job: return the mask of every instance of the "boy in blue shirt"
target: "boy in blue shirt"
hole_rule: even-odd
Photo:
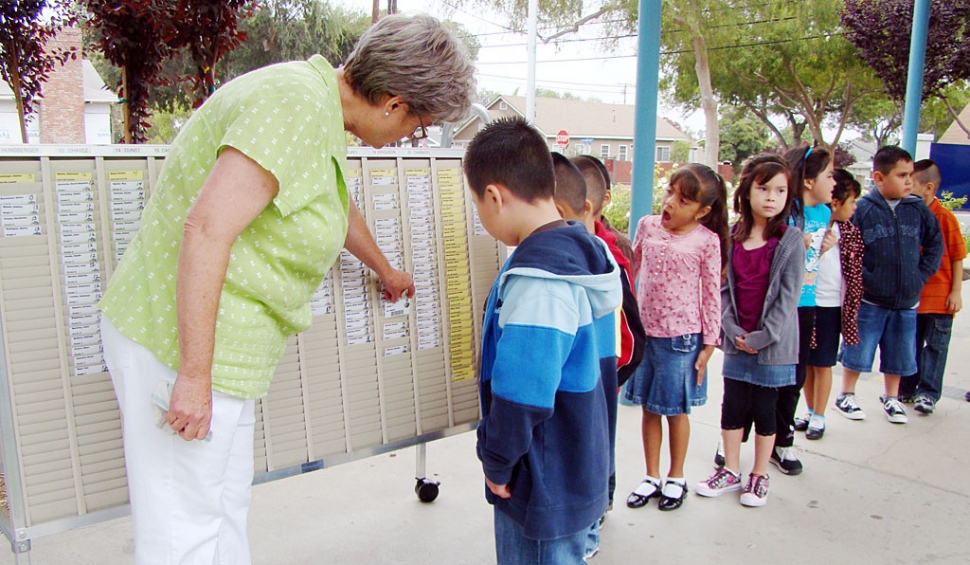
[[[499,273],[486,303],[480,370],[482,419],[479,425],[477,451],[484,468],[487,499],[494,507],[497,561],[504,565],[548,563],[582,565],[588,528],[607,510],[610,467],[609,386],[616,391],[616,345],[614,312],[621,302],[619,271],[605,244],[579,224],[568,224],[560,218],[554,199],[555,182],[551,157],[543,137],[523,120],[515,118],[495,121],[478,133],[468,148],[463,165],[482,225],[491,235],[515,249]]]
[[[879,149],[873,159],[874,177],[876,188],[857,201],[857,207],[851,221],[861,232],[865,248],[863,259],[863,297],[858,314],[858,328],[861,344],[843,346],[839,356],[844,369],[842,394],[836,399],[835,406],[842,415],[851,420],[862,420],[866,417],[855,396],[855,387],[860,374],[871,370],[876,348],[880,348],[880,370],[884,375],[885,394],[879,398],[889,422],[907,424],[908,418],[898,396],[901,375],[910,375],[916,372],[916,337],[917,307],[922,289],[926,282],[940,267],[943,251],[943,242],[939,223],[922,198],[912,195],[914,162],[909,152],[895,146],[886,146]]]

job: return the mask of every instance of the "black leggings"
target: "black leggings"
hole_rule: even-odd
[[[808,358],[810,351],[811,340],[815,326],[815,307],[798,307],[799,333],[799,361],[796,367],[796,384],[779,388],[776,409],[776,424],[777,434],[775,440],[775,447],[791,447],[794,442],[794,421],[801,390],[805,383]]]
[[[779,388],[761,386],[725,377],[721,416],[721,429],[727,430],[745,429],[746,437],[752,423],[757,434],[763,436],[770,436],[776,433],[776,422],[775,411]]]

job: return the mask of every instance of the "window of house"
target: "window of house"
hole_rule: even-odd
[[[610,148],[609,144],[602,144],[600,148],[600,159],[605,160],[610,158]]]
[[[658,146],[656,149],[656,162],[670,162],[670,146]]]
[[[618,155],[618,160],[621,161],[626,161],[628,160],[627,155],[628,147],[625,145],[621,145],[619,146]]]
[[[506,102],[502,101],[499,105],[500,110],[507,110],[508,108],[508,106]]]

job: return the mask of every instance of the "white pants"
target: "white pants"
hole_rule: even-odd
[[[156,359],[153,354],[119,332],[103,315],[101,329],[105,356],[121,411],[125,454],[134,533],[136,565],[247,565],[251,563],[247,534],[247,515],[251,499],[251,486],[253,478],[254,402],[213,391],[212,400],[211,442],[186,441],[177,435],[169,435],[155,425],[151,396],[158,380],[174,383],[177,373]]]

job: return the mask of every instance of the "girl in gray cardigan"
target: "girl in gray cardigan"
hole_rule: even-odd
[[[751,158],[744,166],[734,198],[734,208],[741,218],[734,227],[728,251],[727,283],[722,287],[722,335],[724,390],[721,420],[725,465],[694,489],[701,496],[714,497],[726,492],[741,490],[742,486],[739,470],[739,454],[746,424],[753,421],[756,434],[754,465],[740,499],[744,506],[764,506],[768,492],[767,469],[776,431],[775,408],[779,388],[794,384],[799,345],[798,337],[797,306],[801,291],[805,256],[802,232],[796,227],[786,225],[793,198],[786,163],[776,156],[762,155]]]

